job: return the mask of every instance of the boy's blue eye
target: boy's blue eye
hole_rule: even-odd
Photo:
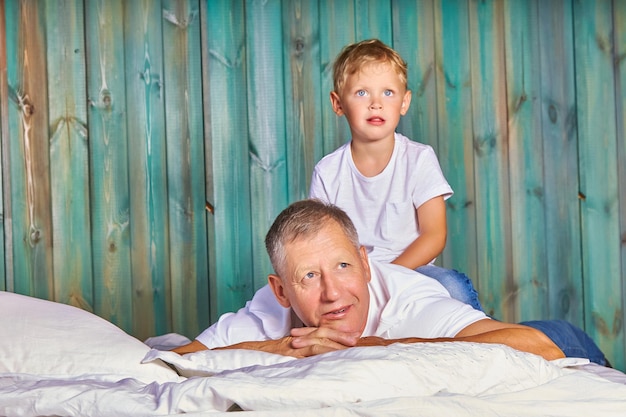
[[[361,96],[361,97],[366,95],[366,92],[364,90],[360,90],[356,92],[357,96]]]
[[[393,94],[394,93],[390,90],[385,90],[384,93],[385,96],[392,96]]]

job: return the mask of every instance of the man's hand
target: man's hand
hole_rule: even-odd
[[[348,333],[330,328],[322,327],[317,328],[313,327],[306,327],[302,328],[295,328],[291,330],[291,346],[302,354],[299,357],[311,356],[336,350],[339,350],[351,347],[356,346],[359,340],[360,334],[356,332],[352,333]]]
[[[236,349],[242,349],[255,350],[299,358],[316,355],[355,346],[359,340],[359,333],[349,334],[329,328],[296,328],[291,330],[291,335],[280,339],[264,341],[248,341],[228,346],[213,348],[213,350]],[[190,353],[207,349],[207,347],[195,339],[194,341],[186,345],[173,349],[174,352],[181,354]]]
[[[296,328],[291,330],[291,335],[276,340],[244,342],[229,346],[215,349],[250,349],[299,358],[307,357],[355,346],[358,340],[359,333],[349,334],[328,328],[309,328]]]

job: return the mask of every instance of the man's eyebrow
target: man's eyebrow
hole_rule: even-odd
[[[315,268],[311,267],[313,266],[300,266],[296,268],[293,269],[293,275],[295,275],[297,277],[301,277],[305,274],[309,272],[314,270]]]

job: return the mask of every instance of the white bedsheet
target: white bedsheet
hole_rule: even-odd
[[[199,375],[178,381],[145,383],[133,378],[113,381],[86,375],[58,378],[26,374],[0,374],[0,415],[17,416],[61,415],[68,416],[133,416],[178,415],[205,416],[222,415],[236,403],[248,416],[416,416],[626,416],[626,385],[612,381],[593,373],[563,366],[580,366],[585,361],[567,360],[548,362],[534,355],[519,352],[502,345],[452,343],[393,345],[386,347],[353,348],[305,359],[294,359],[252,351],[208,351],[180,356],[171,352],[152,350],[146,356],[145,361],[161,359],[178,367],[183,373]]]

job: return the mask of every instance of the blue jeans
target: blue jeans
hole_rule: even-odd
[[[478,294],[473,286],[472,281],[464,274],[455,270],[447,269],[437,266],[428,264],[417,268],[416,271],[420,273],[436,280],[442,284],[446,289],[450,293],[451,297],[471,306],[477,310],[484,311],[478,297]]]
[[[541,331],[545,334],[562,350],[566,357],[588,358],[592,362],[596,363],[603,366],[610,366],[604,354],[591,338],[581,329],[566,321],[562,320],[539,320],[522,322],[520,324],[535,328]]]
[[[603,353],[595,343],[583,330],[564,320],[537,320],[522,322],[521,324],[540,330],[545,334],[562,350],[566,357],[588,358],[592,362],[605,366],[611,366]],[[476,291],[471,281],[466,275],[455,270],[449,270],[433,265],[425,265],[415,270],[440,282],[448,291],[453,298],[470,305],[477,310],[483,311]]]

